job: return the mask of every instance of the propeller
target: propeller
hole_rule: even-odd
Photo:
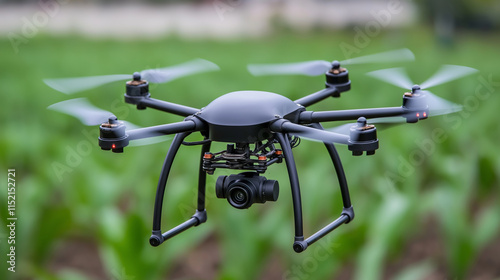
[[[213,71],[221,69],[217,65],[209,61],[202,59],[195,59],[184,63],[168,67],[162,68],[144,70],[140,72],[141,78],[152,83],[164,83],[181,77],[203,72]],[[44,83],[56,90],[67,94],[71,94],[90,89],[106,84],[117,81],[132,79],[134,75],[128,74],[119,74],[117,75],[108,75],[71,78],[49,79],[43,79]]]
[[[337,60],[332,62],[321,60],[315,60],[313,61],[299,62],[295,63],[273,64],[249,64],[247,67],[249,72],[253,75],[257,76],[268,75],[297,74],[311,76],[315,76],[323,74],[332,68],[332,64],[338,64]],[[389,51],[340,61],[340,65],[349,65],[365,63],[398,62],[399,61],[413,61],[415,58],[413,53],[408,49],[399,49],[397,50]]]
[[[303,126],[297,124],[281,123],[281,128],[293,135],[306,138],[310,140],[327,143],[344,144],[348,145],[348,149],[356,156],[362,155],[364,151],[368,155],[373,155],[378,147],[378,140],[376,136],[376,130],[374,126],[367,124],[366,118],[360,117],[355,125],[349,125],[349,133],[347,134],[338,133],[337,131],[330,131],[319,128],[315,128]]]
[[[278,124],[279,130],[276,131],[284,131],[292,135],[306,138],[310,140],[331,143],[348,144],[349,136],[341,135],[323,130],[298,124],[288,122],[284,122],[283,124]]]
[[[444,65],[431,77],[420,85],[414,85],[403,68],[394,68],[379,70],[367,73],[367,75],[404,89],[410,89],[412,94],[419,94],[423,95],[424,101],[429,107],[429,116],[434,116],[452,113],[462,110],[462,106],[451,102],[437,96],[425,89],[443,84],[448,82],[477,72],[478,70],[469,67],[454,65]]]
[[[403,117],[385,117],[383,118],[375,118],[367,120],[367,125],[376,124],[397,124],[406,122],[406,119]],[[331,128],[324,129],[327,131],[343,135],[349,136],[351,127],[355,126],[359,126],[358,125],[357,123],[349,123]],[[376,130],[379,130],[378,126]]]
[[[310,130],[304,131],[300,131],[290,132],[290,134],[300,137],[306,138],[306,139],[319,142],[333,143],[340,144],[347,144],[348,136],[349,135],[340,135],[337,133],[331,131],[327,131],[314,128],[310,128]]]
[[[99,125],[107,122],[111,119],[116,119],[116,117],[110,112],[98,108],[93,105],[85,98],[78,98],[74,99],[68,100],[53,104],[47,107],[47,109],[67,114],[77,118],[85,125],[90,126]],[[153,133],[150,132],[141,136],[147,139],[141,139],[133,142],[128,146],[139,146],[152,144],[170,140],[170,137],[157,133]],[[127,131],[141,128],[141,127],[126,121],[122,121],[125,126]],[[162,136],[155,138],[150,137]]]

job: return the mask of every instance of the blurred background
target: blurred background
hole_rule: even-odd
[[[1,180],[0,279],[356,279],[500,279],[500,150],[497,146],[500,130],[494,114],[499,109],[500,2],[491,0],[389,1],[269,1],[218,0],[194,1],[97,1],[45,0],[37,1],[0,1],[0,81],[2,97],[0,151]],[[324,77],[286,76],[253,77],[246,71],[246,64],[345,59],[407,47],[415,53],[416,62],[350,65],[351,91],[310,107],[314,111],[389,106],[400,106],[402,90],[364,75],[369,71],[399,66],[405,67],[414,82],[424,81],[444,64],[464,65],[478,69],[479,73],[434,88],[433,93],[465,107],[459,113],[379,130],[380,148],[374,156],[353,157],[344,145],[338,147],[346,173],[357,219],[341,227],[299,255],[292,251],[293,225],[291,198],[285,164],[271,166],[265,177],[281,181],[280,200],[254,206],[244,211],[232,208],[225,200],[215,198],[214,186],[217,176],[232,173],[223,169],[208,178],[207,223],[187,231],[156,248],[149,245],[154,197],[161,166],[170,142],[127,148],[122,155],[101,151],[97,144],[98,127],[85,127],[76,118],[45,109],[51,104],[77,97],[86,97],[95,105],[142,126],[176,122],[183,118],[148,109],[142,112],[123,102],[124,83],[118,82],[69,96],[47,87],[41,79],[125,73],[173,65],[200,57],[220,65],[221,71],[196,75],[149,87],[153,97],[200,108],[224,93],[240,90],[261,90],[279,93],[293,100],[324,88]],[[306,236],[337,218],[342,209],[336,174],[322,144],[304,140],[294,152],[300,175]],[[190,217],[195,207],[199,147],[182,147],[174,164],[165,195],[163,231]],[[7,168],[16,168],[16,273],[8,272]]]

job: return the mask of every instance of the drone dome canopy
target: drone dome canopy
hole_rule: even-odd
[[[214,100],[199,112],[198,117],[208,123],[210,136],[211,140],[226,142],[247,142],[257,140],[253,139],[258,135],[258,140],[262,140],[267,138],[271,131],[268,131],[269,123],[279,117],[285,117],[294,115],[293,113],[298,112],[302,107],[286,97],[274,93],[261,91],[236,91],[224,95]]]
[[[211,124],[222,125],[251,125],[265,123],[276,119],[276,116],[285,116],[299,109],[301,107],[291,100],[281,95],[269,92],[259,91],[236,91],[224,95],[216,99],[200,111],[199,117]]]

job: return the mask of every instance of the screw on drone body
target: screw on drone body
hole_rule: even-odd
[[[146,82],[145,80],[142,80],[141,74],[139,72],[135,72],[133,75],[133,79],[132,80],[127,82],[128,85],[137,86],[143,84],[147,83]]]
[[[365,117],[359,117],[357,120],[357,124],[358,128],[362,128],[362,127],[366,126],[367,121]]]
[[[368,125],[365,117],[361,117],[357,119],[357,129],[361,131],[366,130],[368,130],[374,128],[374,125]]]
[[[332,68],[328,71],[331,73],[337,75],[341,73],[346,72],[346,68],[340,67],[340,63],[336,60],[332,62]]]
[[[134,72],[133,76],[133,80],[136,81],[140,81],[141,79],[141,74],[138,72]]]
[[[421,89],[419,85],[414,85],[413,87],[412,85],[411,92],[406,92],[404,93],[404,97],[411,97],[414,95],[412,94],[417,94],[417,95],[421,93]]]
[[[116,124],[118,121],[117,117],[113,115],[114,116],[109,117],[108,120],[109,124]]]

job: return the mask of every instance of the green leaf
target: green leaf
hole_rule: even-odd
[[[411,266],[405,268],[395,276],[391,279],[394,280],[417,280],[426,279],[427,276],[431,274],[434,269],[434,265],[429,261],[423,261],[421,262],[416,264],[410,265]]]
[[[500,220],[499,215],[500,211],[499,206],[495,205],[489,207],[485,209],[480,213],[473,231],[473,241],[474,247],[477,252],[497,235],[500,227]]]

